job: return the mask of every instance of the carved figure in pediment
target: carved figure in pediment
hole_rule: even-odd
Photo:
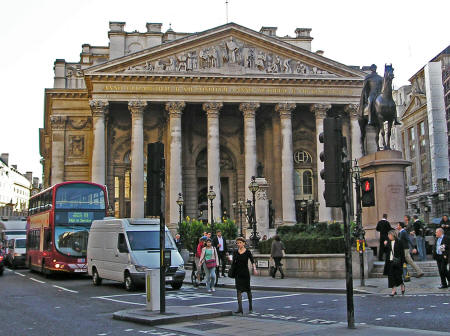
[[[283,66],[282,68],[284,73],[291,73],[292,71],[290,64],[290,60],[289,59],[285,59],[283,62]]]
[[[176,69],[176,62],[174,57],[170,57],[169,62],[169,63],[166,69],[168,70],[166,71],[175,71]]]
[[[255,64],[259,71],[264,71],[266,67],[266,56],[263,52],[259,52],[258,56],[257,56]]]
[[[232,37],[231,37],[229,41],[226,42],[226,45],[228,57],[228,62],[233,64],[234,63],[238,63],[238,59],[239,57],[238,55],[239,51],[239,47]]]
[[[164,62],[163,64],[160,60],[157,60],[155,63],[155,71],[163,71],[165,68]]]
[[[197,65],[197,59],[195,55],[195,52],[189,52],[187,55],[187,69],[188,71],[192,71],[192,70],[196,69]]]
[[[208,64],[208,60],[207,49],[201,49],[199,53],[199,67],[202,69],[207,68]]]
[[[306,65],[301,62],[299,62],[296,69],[297,73],[302,74],[309,74],[309,69]]]
[[[185,54],[181,54],[183,55],[178,56],[178,71],[187,71],[187,56]]]
[[[146,62],[145,67],[144,67],[146,71],[153,71],[154,69],[154,67],[152,63],[147,61]]]
[[[217,51],[215,47],[212,47],[207,50],[208,64],[208,65],[210,68],[214,68],[218,67],[218,60]]]
[[[67,71],[66,77],[69,78],[71,78],[73,75],[73,69],[71,68],[70,67]]]
[[[254,49],[250,48],[245,48],[243,49],[244,67],[250,68],[254,68],[255,64],[255,56]]]

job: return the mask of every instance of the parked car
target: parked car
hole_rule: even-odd
[[[10,239],[8,242],[8,253],[6,257],[7,259],[7,264],[11,266],[13,268],[15,268],[19,266],[25,266],[26,254],[26,238],[13,238],[15,239]]]
[[[2,249],[0,249],[0,276],[2,276],[4,271],[4,253]]]
[[[160,224],[159,219],[154,218],[144,219],[128,219],[107,218],[93,221],[89,236],[87,250],[87,262],[88,272],[92,277],[94,285],[100,285],[103,279],[118,281],[124,283],[127,290],[132,291],[136,286],[145,284],[145,276],[147,269],[159,269],[160,257],[159,240]],[[165,281],[175,289],[181,288],[185,275],[184,262],[167,227],[165,227],[165,250],[170,257],[170,261],[165,270]]]

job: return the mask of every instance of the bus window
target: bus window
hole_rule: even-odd
[[[50,229],[46,228],[45,230],[44,228],[44,244],[43,249],[47,251],[51,251],[52,249],[52,233]]]
[[[103,190],[99,187],[94,185],[80,184],[75,184],[68,184],[60,186],[56,191],[55,204],[56,209],[82,209],[105,210],[105,196]]]

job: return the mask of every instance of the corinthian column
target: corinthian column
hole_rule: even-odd
[[[131,218],[144,218],[144,158],[143,151],[144,153],[143,142],[143,114],[147,103],[144,101],[134,100],[136,101],[129,101],[128,106],[131,113],[132,119],[131,157]]]
[[[358,116],[359,104],[349,104],[344,107],[345,112],[349,115],[350,121],[351,143],[351,158],[353,162],[355,158],[356,159],[362,158],[362,149],[360,140],[361,138],[361,133],[358,121]]]
[[[245,155],[245,183],[249,184],[252,176],[256,176],[257,157],[256,148],[256,136],[255,113],[260,105],[257,103],[241,103],[239,107],[240,111],[242,111],[244,116],[244,133]],[[249,189],[245,188],[245,199],[251,199],[252,195]]]
[[[221,102],[211,102],[209,103],[204,103],[202,107],[207,114],[207,126],[208,138],[207,149],[208,171],[208,188],[212,185],[217,196],[213,201],[213,218],[216,219],[221,217],[221,195],[220,172],[220,154],[219,131],[219,112],[223,105]],[[208,216],[208,220],[211,221],[210,216]]]
[[[167,102],[165,108],[169,115],[170,143],[169,154],[170,158],[169,179],[169,228],[176,229],[178,221],[177,203],[178,193],[182,193],[182,139],[181,122],[182,112],[185,106],[185,102]]]
[[[64,181],[64,163],[65,141],[65,137],[64,135],[67,118],[66,116],[52,115],[50,119],[52,131],[52,142],[51,165],[51,184],[53,185]]]
[[[91,181],[100,184],[105,185],[105,118],[108,112],[109,104],[107,100],[91,100],[90,103],[93,119],[93,136],[94,134],[93,145],[91,171]]]
[[[294,185],[293,149],[292,132],[292,127],[291,114],[296,105],[292,103],[280,103],[275,105],[275,111],[280,113],[281,135],[281,161],[282,183],[282,200],[283,224],[296,224]]]
[[[318,186],[317,190],[319,206],[319,221],[330,221],[332,217],[332,213],[331,208],[327,208],[325,202],[324,195],[325,185],[324,180],[320,177],[320,173],[323,168],[324,170],[324,163],[320,161],[320,153],[324,150],[324,146],[319,140],[319,136],[323,131],[323,121],[326,116],[327,111],[332,108],[330,104],[313,104],[310,109],[314,113],[315,117],[316,125],[316,147],[317,173],[318,171],[317,186]]]

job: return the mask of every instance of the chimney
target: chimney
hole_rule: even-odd
[[[33,188],[39,188],[39,177],[33,177],[33,181],[32,182]]]
[[[17,170],[17,164],[13,164],[15,165],[11,165],[12,168],[16,170]]]
[[[9,154],[10,153],[2,153],[1,156],[2,161],[8,166]]]
[[[261,26],[260,33],[261,33],[265,35],[272,36],[276,36],[277,27],[267,27],[263,26],[262,28]]]
[[[109,24],[110,32],[124,32],[124,28],[126,23],[124,22],[111,22],[110,20]]]
[[[310,28],[296,28],[295,32],[296,36],[296,38],[299,38],[310,37],[310,34],[312,29]]]
[[[161,33],[161,29],[162,25],[161,23],[146,23],[147,32],[150,33]]]
[[[32,183],[33,177],[33,175],[32,177],[33,173],[29,171],[25,173],[25,176],[30,183]]]

